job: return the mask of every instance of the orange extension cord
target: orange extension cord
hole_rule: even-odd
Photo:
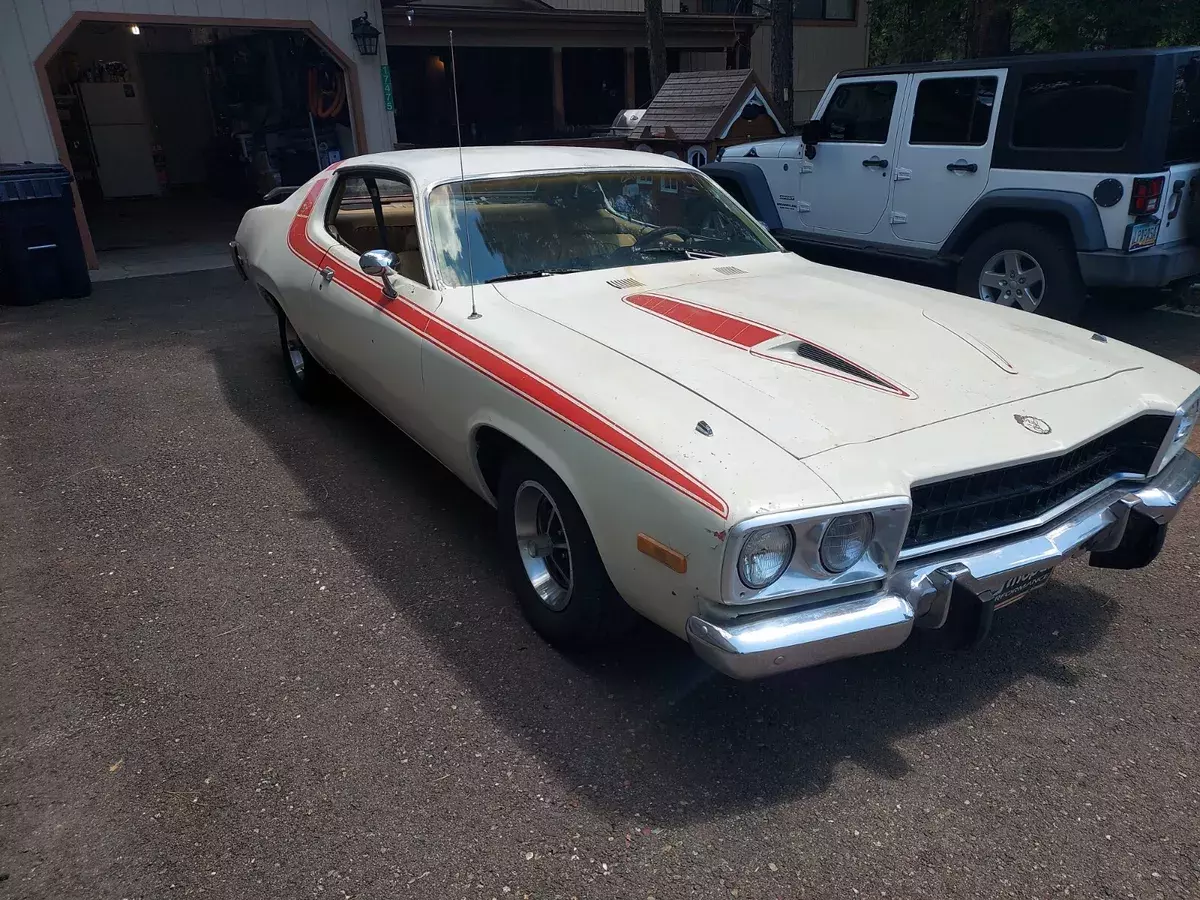
[[[318,72],[316,68],[310,68],[308,72],[308,98],[310,110],[315,117],[321,119],[329,119],[337,117],[341,112],[345,104],[346,94],[344,79],[339,75],[335,76],[336,84],[332,90],[322,90],[318,84]]]

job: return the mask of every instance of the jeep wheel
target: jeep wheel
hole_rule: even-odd
[[[1022,223],[1009,223],[984,232],[970,245],[958,269],[957,288],[959,293],[1002,305],[1015,307],[1063,321],[1073,321],[1082,309],[1086,294],[1073,250],[1060,234],[1044,227]]]

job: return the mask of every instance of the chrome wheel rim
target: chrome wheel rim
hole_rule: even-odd
[[[983,266],[978,282],[978,292],[981,300],[1007,306],[1018,306],[1027,311],[1034,312],[1042,301],[1045,291],[1045,276],[1040,264],[1030,255],[1022,251],[1007,250],[996,254]]]
[[[551,610],[561,611],[569,604],[573,588],[573,569],[570,547],[561,513],[547,490],[535,481],[525,481],[517,488],[513,510],[517,547],[526,576],[540,601]]]
[[[305,365],[302,350],[302,344],[290,321],[285,320],[284,326],[286,349],[289,363],[296,376],[303,379],[305,372]]]

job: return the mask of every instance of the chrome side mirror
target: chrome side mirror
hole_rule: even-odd
[[[390,276],[395,274],[396,255],[390,251],[382,249],[377,249],[362,254],[359,259],[359,267],[366,275],[381,278],[385,296],[394,299],[397,295],[390,281]]]

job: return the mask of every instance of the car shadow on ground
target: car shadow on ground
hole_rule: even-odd
[[[1030,676],[1071,684],[1119,610],[1113,599],[1060,581],[999,615],[990,642],[975,652],[943,653],[909,643],[896,652],[847,661],[754,683],[733,682],[702,665],[683,642],[648,626],[617,649],[579,657],[566,657],[544,644],[518,616],[494,546],[494,512],[423,451],[346,390],[323,408],[308,408],[287,391],[277,355],[266,332],[260,347],[212,351],[230,409],[260,437],[306,493],[311,515],[327,521],[362,568],[380,585],[406,626],[415,629],[501,728],[522,742],[571,789],[574,799],[619,820],[637,814],[646,822],[665,824],[708,820],[823,791],[847,764],[893,780],[907,776],[927,734],[991,703]],[[393,539],[408,533],[410,552],[398,563]],[[419,552],[421,534],[427,535],[434,553]],[[419,524],[415,535],[404,531],[411,517]]]

